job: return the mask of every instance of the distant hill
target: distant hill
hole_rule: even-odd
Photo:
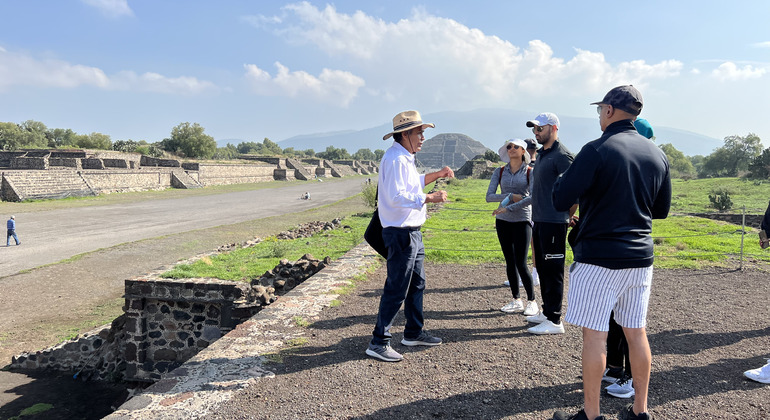
[[[481,143],[492,150],[497,150],[504,141],[511,138],[534,138],[532,131],[525,126],[525,122],[537,115],[537,112],[528,112],[499,109],[484,109],[464,112],[442,112],[423,115],[424,121],[436,123],[436,128],[425,131],[428,137],[444,133],[461,133]],[[320,152],[330,145],[339,148],[346,148],[351,154],[361,148],[384,149],[390,146],[391,140],[383,141],[382,136],[391,131],[392,126],[388,118],[383,119],[388,122],[376,127],[357,131],[343,131],[332,133],[310,134],[293,137],[277,142],[283,148],[291,147],[302,150],[310,148]],[[722,140],[679,129],[657,126],[653,123],[657,144],[671,143],[686,155],[708,155],[716,148],[724,145]],[[577,153],[586,142],[598,138],[601,134],[598,118],[586,118],[566,116],[560,116],[560,139],[567,148]]]

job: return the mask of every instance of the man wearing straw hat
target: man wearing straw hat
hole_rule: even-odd
[[[379,216],[383,229],[382,235],[387,250],[387,274],[372,339],[366,351],[366,355],[388,362],[397,362],[404,358],[389,345],[392,337],[390,330],[394,319],[403,303],[406,322],[401,343],[406,346],[436,346],[441,344],[441,339],[431,335],[423,329],[423,298],[425,286],[424,250],[420,228],[426,219],[426,203],[447,201],[447,192],[442,190],[428,194],[423,193],[424,187],[442,177],[454,178],[454,172],[448,166],[434,173],[420,175],[416,169],[414,154],[420,150],[425,139],[424,130],[428,127],[434,128],[435,124],[423,122],[418,111],[404,111],[393,117],[393,131],[384,136],[383,141],[393,137],[394,141],[381,160],[378,189],[378,204]]]

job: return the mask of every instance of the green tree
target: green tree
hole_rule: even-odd
[[[55,128],[57,129],[50,129],[48,137],[48,147],[53,148],[58,148],[70,146],[74,143],[74,138],[76,134],[73,130],[69,129]]]
[[[262,143],[250,142],[240,142],[236,147],[238,153],[243,154],[257,154],[261,151],[262,147]]]
[[[218,147],[214,155],[214,159],[227,159],[229,160],[238,158],[239,153],[236,147],[229,143],[224,147]]]
[[[276,143],[272,141],[268,138],[264,138],[263,140],[261,153],[276,156],[274,155],[279,155],[279,156],[283,154],[283,149]]]
[[[328,146],[324,152],[320,152],[316,154],[316,156],[323,159],[332,160],[338,160],[351,159],[351,155],[347,151],[346,149],[342,148],[336,148],[332,145]]]
[[[381,161],[385,153],[385,151],[381,149],[377,149],[374,151],[375,157],[375,161],[379,162],[380,161]]]
[[[690,177],[695,174],[695,170],[690,160],[680,151],[675,148],[670,142],[659,146],[662,151],[666,154],[671,171],[671,176],[677,178],[686,177]]]
[[[24,135],[20,127],[16,123],[8,122],[0,122],[0,150],[15,150],[24,146],[23,145]]]
[[[493,151],[488,149],[484,154],[484,158],[494,163],[499,162],[500,160],[499,154]]]
[[[377,157],[375,155],[370,149],[366,148],[361,148],[363,149],[360,149],[352,155],[352,158],[356,160],[373,160]]]
[[[770,179],[770,147],[766,148],[768,149],[763,150],[761,154],[754,158],[750,164],[748,169],[749,173],[748,177],[752,179],[757,179],[766,180]]]
[[[135,152],[138,146],[139,148],[139,143],[135,141],[128,139],[130,140],[119,140],[115,141],[112,145],[112,150],[123,152]]]
[[[204,133],[204,128],[197,123],[191,124],[188,122],[184,122],[173,128],[171,132],[171,137],[161,141],[163,149],[186,157],[197,158],[209,158],[213,156],[217,149],[216,142],[212,137]]]
[[[99,149],[110,150],[112,145],[111,141],[110,136],[105,134],[95,132],[88,135],[76,135],[75,137],[76,143],[74,144],[76,147],[88,149]]]

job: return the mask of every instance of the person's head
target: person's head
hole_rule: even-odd
[[[641,118],[637,118],[634,122],[634,125],[638,133],[648,139],[650,139],[654,136],[654,132],[652,127],[650,123],[645,119]]]
[[[13,215],[11,215],[10,218],[11,219],[15,220],[15,216]]]
[[[535,160],[537,155],[537,144],[534,139],[525,139],[524,141],[526,142],[527,146],[527,152],[529,153],[531,160]]]
[[[501,161],[508,163],[519,161],[529,164],[531,160],[529,154],[526,150],[527,145],[525,141],[520,139],[512,139],[506,141],[499,149],[498,151]]]
[[[545,148],[549,148],[558,138],[558,131],[560,127],[560,123],[558,118],[555,114],[546,112],[540,114],[534,119],[526,122],[526,127],[531,127],[536,139],[538,143],[543,145]]]
[[[615,122],[628,119],[633,120],[640,114],[643,106],[643,101],[641,93],[631,85],[625,85],[616,87],[610,90],[601,101],[591,103],[591,105],[597,105],[597,111],[599,115],[601,130],[605,131],[608,126]]]
[[[402,112],[396,115],[393,119],[393,131],[384,136],[382,140],[386,140],[392,136],[396,142],[398,142],[408,151],[413,154],[421,150],[422,143],[424,142],[424,132],[427,127],[433,128],[436,126],[432,123],[423,123],[420,112],[412,110]]]

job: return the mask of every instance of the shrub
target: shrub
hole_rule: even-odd
[[[372,208],[377,208],[377,182],[365,182],[362,187],[362,199],[366,205]]]
[[[711,203],[711,206],[721,212],[723,211],[730,210],[732,207],[733,203],[730,197],[731,191],[727,188],[722,187],[713,188],[708,197]]]

